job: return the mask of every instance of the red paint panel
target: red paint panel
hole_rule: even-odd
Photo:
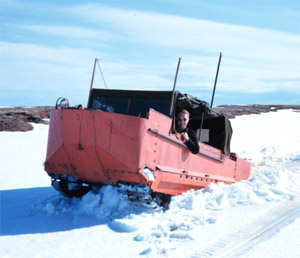
[[[206,186],[212,182],[221,182],[230,183],[248,178],[250,171],[250,163],[239,158],[235,160],[223,155],[221,151],[200,142],[200,154],[195,155],[190,152],[174,134],[170,134],[172,120],[168,117],[151,109],[149,111],[148,118],[143,118],[92,110],[61,109],[63,110],[53,110],[51,114],[45,171],[73,175],[89,183],[115,183],[119,181],[124,181],[148,184],[154,191],[176,195],[191,189],[198,189]],[[148,182],[141,171],[146,167],[154,171],[155,182]],[[153,133],[153,129],[157,131],[160,135]]]

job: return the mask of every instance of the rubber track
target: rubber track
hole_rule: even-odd
[[[234,232],[230,234],[225,236],[220,240],[210,245],[202,250],[198,250],[191,256],[192,258],[219,257],[238,257],[246,253],[251,249],[260,243],[268,239],[277,233],[281,229],[291,223],[296,219],[300,217],[300,200],[296,201],[286,201],[271,209],[267,211],[269,212],[264,216],[260,216],[252,221],[248,224]]]

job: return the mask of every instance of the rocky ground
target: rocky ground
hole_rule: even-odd
[[[50,111],[55,107],[47,106],[37,106],[35,107],[12,107],[0,108],[0,131],[28,131],[33,129],[32,123],[40,123],[47,124],[50,116]],[[222,105],[213,108],[218,112],[223,114],[230,118],[234,118],[235,116],[253,114],[257,114],[265,112],[274,112],[281,109],[293,109],[298,112],[300,112],[300,105]]]
[[[25,132],[33,129],[32,123],[40,123],[47,124],[50,116],[50,110],[54,107],[44,106],[38,106],[34,107],[10,107],[0,108],[0,131],[21,131]]]

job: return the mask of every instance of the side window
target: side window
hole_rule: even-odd
[[[92,102],[92,108],[97,109],[108,112],[112,112],[122,114],[126,114],[134,116],[140,116],[144,117],[148,112],[150,108],[151,108],[166,115],[168,115],[170,104],[170,100],[166,99],[142,98],[132,98],[110,97],[95,97]]]
[[[114,107],[110,105],[109,106],[103,98],[97,98],[93,100],[92,107],[93,109],[97,109],[108,112],[114,112]]]
[[[92,108],[94,109],[98,109],[107,112],[119,113],[124,114],[126,113],[128,100],[123,98],[119,98],[101,97],[96,97],[98,98],[94,98],[92,102]]]

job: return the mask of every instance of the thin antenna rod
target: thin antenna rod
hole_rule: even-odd
[[[213,92],[211,101],[210,108],[212,108],[214,99],[215,92],[217,83],[218,76],[219,70],[220,65],[222,56],[222,52],[220,52],[220,54],[218,64],[216,75],[215,79]]]
[[[96,64],[98,60],[99,59],[95,58],[93,70],[92,77],[91,81],[90,90],[91,91],[93,87],[94,79],[95,72]]]
[[[170,116],[172,116],[173,110],[174,98],[176,86],[178,74],[181,61],[181,57],[179,57],[177,68],[176,72],[175,77],[173,88],[173,90],[171,102],[170,112]]]

